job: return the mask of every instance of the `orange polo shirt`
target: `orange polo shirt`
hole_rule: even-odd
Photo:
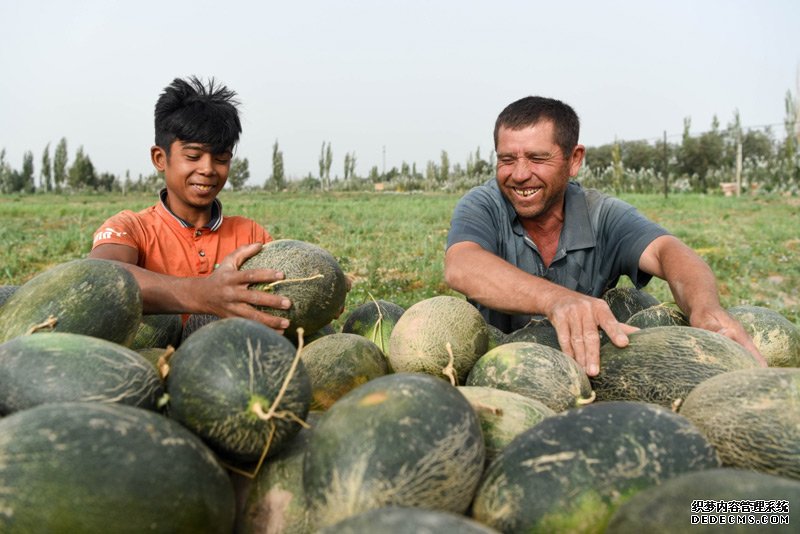
[[[105,244],[120,244],[138,249],[137,265],[148,270],[179,277],[208,276],[224,257],[240,246],[257,242],[265,243],[273,240],[270,234],[261,226],[250,219],[239,216],[222,217],[222,205],[216,199],[209,226],[196,229],[170,212],[163,201],[164,195],[162,191],[162,202],[138,212],[125,210],[109,218],[95,233],[92,248]]]

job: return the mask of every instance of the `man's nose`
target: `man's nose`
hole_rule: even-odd
[[[199,160],[198,172],[205,175],[210,175],[214,173],[213,156],[209,153],[204,153]]]

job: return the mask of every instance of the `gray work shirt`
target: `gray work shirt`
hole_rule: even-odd
[[[576,182],[570,182],[565,195],[565,219],[555,256],[549,267],[545,266],[537,248],[522,226],[511,203],[503,196],[494,178],[472,189],[460,199],[454,210],[446,247],[462,241],[475,242],[483,248],[525,271],[581,293],[599,297],[608,289],[615,286],[622,275],[627,275],[636,287],[641,288],[649,282],[652,276],[640,270],[638,265],[641,254],[654,239],[668,233],[664,228],[644,217],[631,205],[593,189],[584,189]],[[511,315],[492,310],[474,301],[469,301],[478,308],[488,323],[507,333],[523,327],[530,321],[531,315]]]

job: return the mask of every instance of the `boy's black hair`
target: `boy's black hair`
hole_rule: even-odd
[[[570,155],[578,142],[580,127],[579,117],[572,107],[559,100],[537,96],[528,96],[509,104],[499,115],[496,121],[494,132],[495,149],[497,145],[499,128],[503,127],[514,130],[532,126],[543,120],[553,121],[555,141],[566,158]]]
[[[212,153],[217,154],[232,151],[238,141],[242,130],[237,107],[236,93],[211,78],[206,85],[194,75],[186,79],[175,78],[171,84],[164,89],[155,106],[155,144],[165,150],[168,156],[171,144],[177,139],[208,145]]]

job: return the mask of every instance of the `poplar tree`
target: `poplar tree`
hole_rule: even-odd
[[[55,189],[57,192],[61,190],[61,186],[66,183],[68,158],[67,147],[67,143],[66,139],[62,137],[57,146],[54,154],[53,167],[53,178]]]
[[[272,173],[268,181],[268,184],[278,191],[282,190],[285,186],[285,178],[284,167],[283,152],[279,150],[278,140],[277,139],[273,145],[272,156]]]
[[[52,165],[49,152],[49,142],[43,152],[41,161],[40,180],[40,186],[47,192],[52,191]]]

